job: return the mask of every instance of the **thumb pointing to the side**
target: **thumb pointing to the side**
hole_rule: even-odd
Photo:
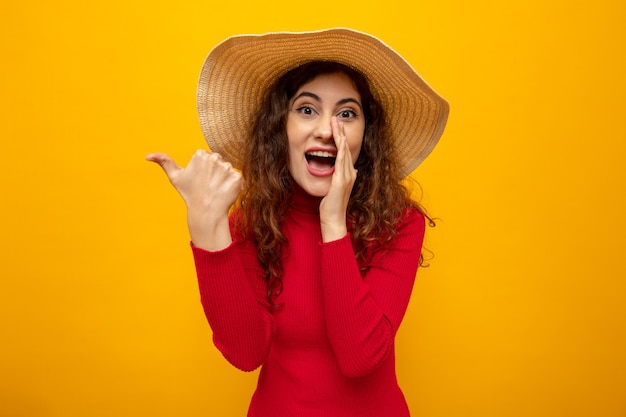
[[[145,156],[145,160],[153,162],[158,163],[171,181],[183,168],[177,165],[169,155],[162,153],[151,153]]]

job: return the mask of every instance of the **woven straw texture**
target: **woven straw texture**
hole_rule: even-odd
[[[388,125],[399,156],[402,172],[407,176],[429,155],[443,133],[449,110],[448,103],[427,84],[399,54],[378,39],[362,32],[341,28],[313,32],[291,33],[276,33],[234,36],[217,45],[209,54],[201,70],[197,95],[197,103],[201,128],[210,149],[219,153],[236,168],[241,168],[242,164],[240,153],[253,116],[260,106],[267,88],[279,77],[286,72],[309,61],[335,61],[354,68],[364,74],[368,81],[373,94],[380,102],[385,110]]]

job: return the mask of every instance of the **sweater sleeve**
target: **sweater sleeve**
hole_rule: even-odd
[[[274,325],[267,303],[264,299],[264,281],[259,271],[258,264],[253,248],[248,248],[245,242],[236,241],[221,251],[212,252],[203,250],[192,245],[192,251],[196,268],[202,306],[213,333],[213,342],[231,364],[244,371],[253,371],[265,361],[272,338]]]
[[[407,308],[419,263],[425,228],[425,221],[423,215],[415,209],[406,214],[394,240],[376,250],[371,257],[365,277],[361,275],[348,234],[342,239],[322,244],[322,279],[324,310],[328,335],[341,369],[346,376],[357,377],[369,374],[384,360],[393,347],[393,340]]]

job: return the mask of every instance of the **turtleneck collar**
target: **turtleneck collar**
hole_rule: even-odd
[[[303,213],[314,214],[319,215],[319,208],[321,201],[323,197],[316,197],[309,194],[297,184],[295,182],[293,183],[292,194],[290,204],[290,209]]]

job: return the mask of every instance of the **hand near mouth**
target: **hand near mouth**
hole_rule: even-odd
[[[347,233],[346,216],[349,199],[357,176],[357,171],[354,167],[343,124],[333,117],[331,121],[332,134],[337,148],[337,155],[336,159],[330,187],[328,193],[322,200],[320,204],[320,214],[322,238],[323,242],[329,242],[343,238]]]

